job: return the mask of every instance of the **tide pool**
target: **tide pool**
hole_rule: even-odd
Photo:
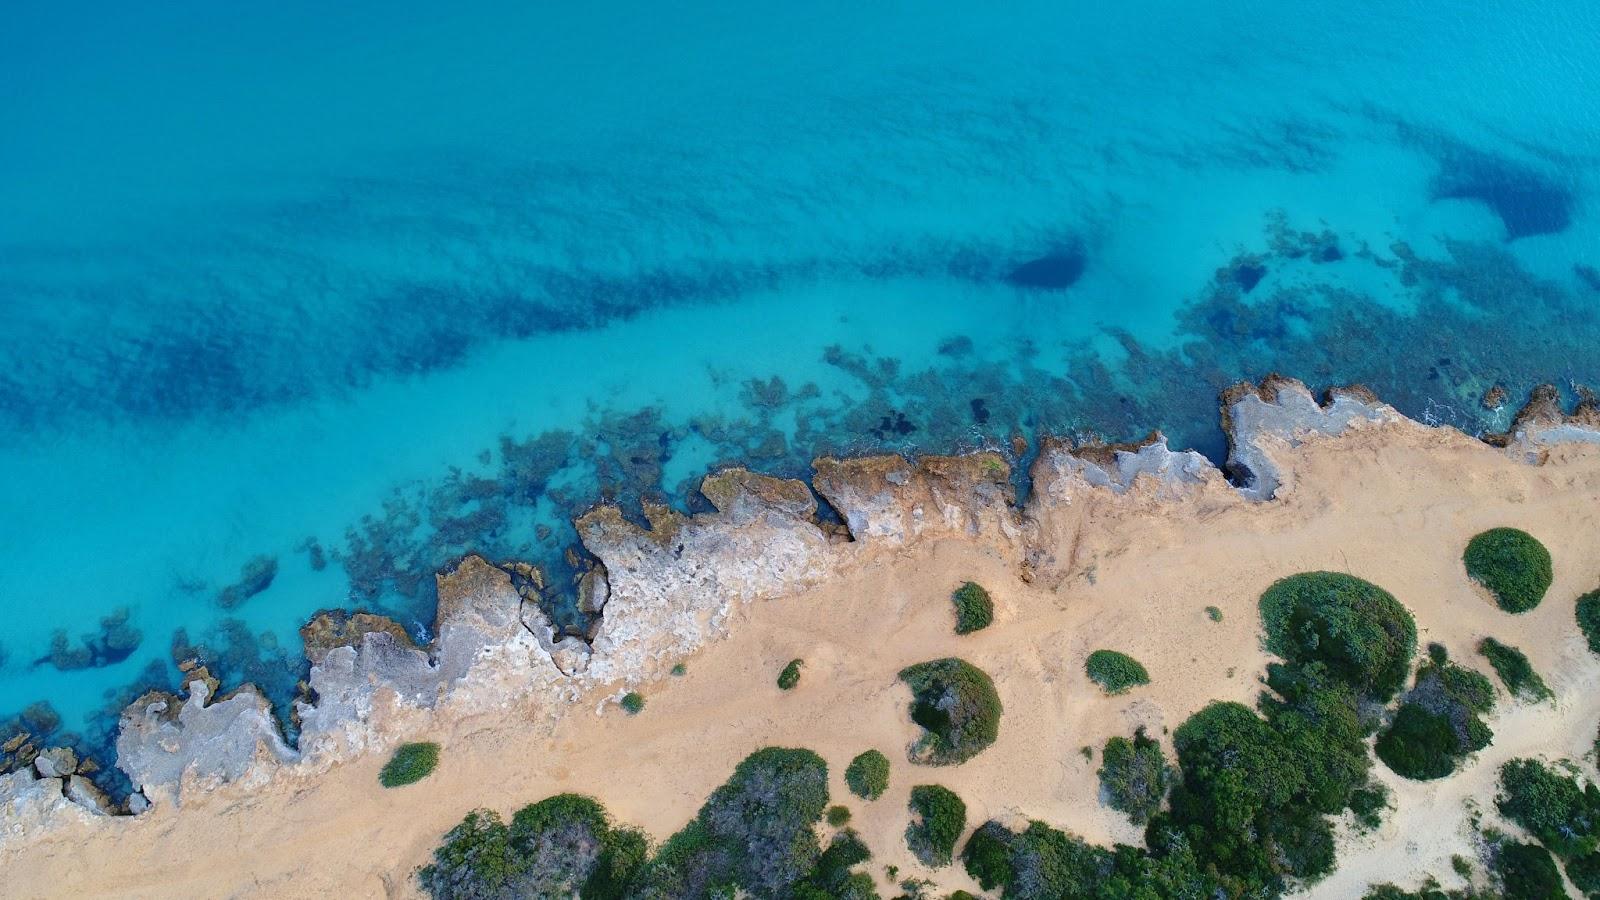
[[[1542,380],[1574,393],[1600,372],[1600,220],[1594,211],[1600,142],[1600,11],[1577,1],[1543,7],[1235,2],[1221,8],[1019,3],[1002,12],[910,5],[613,6],[594,11],[484,2],[425,12],[369,4],[223,9],[210,5],[20,4],[0,42],[0,272],[0,649],[0,718],[47,699],[61,723],[31,712],[24,726],[103,759],[117,710],[140,688],[176,685],[176,661],[197,654],[229,685],[257,681],[285,708],[303,671],[297,627],[323,607],[375,608],[426,636],[433,571],[465,551],[537,562],[570,584],[571,517],[597,501],[659,498],[695,510],[698,478],[718,464],[802,477],[820,453],[947,452],[1054,433],[1132,439],[1154,428],[1220,459],[1215,394],[1231,382],[1281,370],[1316,386],[1363,381],[1410,416],[1478,431],[1504,426],[1517,399]],[[1491,410],[1480,399],[1498,384],[1514,403]]]

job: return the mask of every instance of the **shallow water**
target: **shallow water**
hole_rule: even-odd
[[[941,452],[1052,432],[1134,438],[1153,428],[1220,458],[1215,393],[1230,382],[1280,369],[1318,386],[1362,380],[1410,415],[1478,431],[1507,421],[1478,400],[1496,382],[1518,395],[1547,379],[1571,392],[1600,373],[1600,222],[1595,207],[1600,110],[1600,10],[1586,2],[1545,3],[1536,17],[1511,4],[1235,2],[1227,5],[1018,3],[1003,13],[911,5],[615,6],[564,12],[488,3],[406,15],[378,3],[248,9],[193,2],[149,7],[23,3],[0,39],[0,303],[8,325],[0,334],[0,716],[47,697],[64,721],[50,738],[102,748],[131,689],[176,682],[175,657],[198,653],[229,683],[254,679],[285,704],[302,670],[296,628],[317,608],[356,605],[384,610],[424,633],[434,568],[467,550],[542,562],[567,584],[571,516],[598,499],[658,496],[695,508],[694,482],[717,463],[803,476],[812,455],[886,449]],[[255,586],[223,594],[256,559]]]

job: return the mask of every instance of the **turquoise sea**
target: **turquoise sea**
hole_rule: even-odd
[[[1220,459],[1215,394],[1230,382],[1282,370],[1318,387],[1360,380],[1412,416],[1477,431],[1499,427],[1534,383],[1555,380],[1570,397],[1600,376],[1600,7],[1593,3],[1302,2],[649,4],[125,3],[11,0],[0,40],[0,724],[103,753],[119,710],[138,689],[176,684],[175,659],[199,654],[229,685],[255,680],[285,707],[304,671],[296,628],[319,608],[383,610],[426,636],[435,569],[467,550],[544,563],[562,588],[582,564],[569,519],[595,501],[660,497],[694,510],[698,477],[719,463],[802,477],[818,453],[945,452],[1053,433],[1135,438],[1154,428]],[[1511,407],[1488,410],[1479,399],[1495,383],[1511,391]],[[550,607],[580,628],[566,599]]]

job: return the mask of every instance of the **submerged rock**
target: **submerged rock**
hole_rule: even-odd
[[[252,559],[242,567],[239,581],[225,587],[217,594],[216,603],[224,609],[234,609],[253,597],[269,588],[275,579],[278,569],[278,561],[276,557],[263,555]]]

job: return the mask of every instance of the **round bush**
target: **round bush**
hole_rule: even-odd
[[[1600,589],[1588,593],[1579,598],[1576,604],[1576,616],[1578,624],[1587,641],[1589,647],[1592,652],[1600,654]]]
[[[1416,625],[1409,611],[1385,590],[1369,582],[1342,573],[1312,572],[1290,576],[1271,585],[1258,602],[1266,634],[1266,648],[1294,665],[1323,662],[1333,674],[1376,699],[1388,700],[1403,687],[1416,647]]]
[[[439,744],[431,742],[420,742],[401,745],[380,772],[379,779],[383,787],[390,788],[412,784],[428,776],[437,765],[440,749]]]
[[[1115,651],[1101,649],[1091,652],[1086,661],[1086,670],[1089,678],[1100,686],[1107,694],[1114,695],[1123,693],[1136,686],[1148,684],[1150,680],[1148,672],[1142,664],[1128,655]]]
[[[645,707],[645,700],[643,696],[636,692],[629,692],[621,698],[620,703],[621,707],[630,715],[635,715],[642,711]]]
[[[1375,747],[1378,757],[1394,772],[1411,780],[1432,780],[1450,775],[1454,770],[1460,743],[1448,717],[1429,712],[1414,704],[1407,704],[1400,707],[1390,728],[1379,737]]]
[[[990,746],[997,738],[1002,706],[993,682],[987,674],[964,660],[946,658],[918,664],[903,669],[898,675],[912,690],[911,719],[926,731],[910,748],[909,757],[913,763],[932,765],[960,764]]]
[[[845,780],[851,792],[865,800],[876,800],[887,789],[890,770],[890,762],[884,754],[874,749],[863,752],[855,757],[848,766],[845,772]]]
[[[1524,531],[1503,527],[1489,530],[1474,537],[1467,546],[1463,558],[1468,575],[1493,592],[1502,609],[1512,613],[1522,613],[1536,608],[1553,581],[1553,568],[1550,553],[1539,541]]]
[[[954,792],[937,785],[920,785],[912,788],[909,805],[913,818],[905,833],[908,848],[919,861],[931,867],[942,867],[951,863],[956,842],[965,826],[966,805]]]
[[[782,690],[787,691],[792,689],[797,685],[800,678],[803,659],[794,659],[789,662],[780,673],[777,679],[777,686]]]
[[[975,583],[969,581],[953,593],[952,599],[957,611],[956,634],[963,635],[980,630],[990,625],[993,620],[993,602],[987,591]]]

